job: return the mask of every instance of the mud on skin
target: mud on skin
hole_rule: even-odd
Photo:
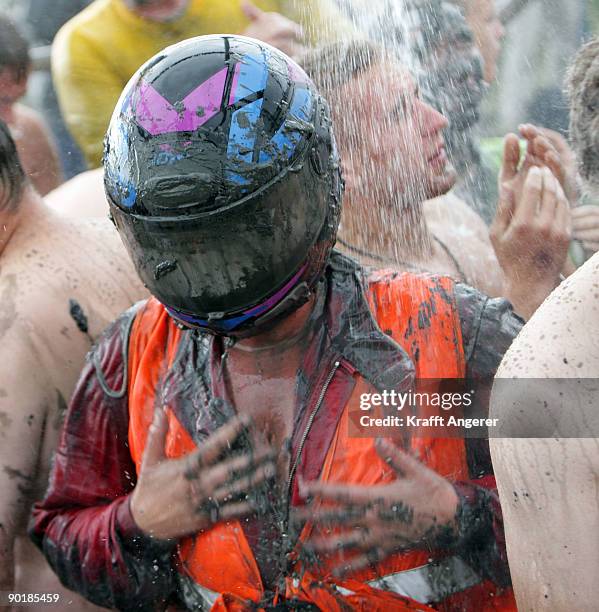
[[[25,500],[30,498],[34,485],[34,481],[33,477],[26,474],[17,469],[15,469],[10,466],[3,466],[3,470],[10,480],[18,480],[17,488]]]
[[[83,333],[87,334],[89,330],[88,319],[79,303],[75,299],[71,298],[69,300],[69,311],[70,315],[76,324],[78,329]]]
[[[59,430],[62,426],[65,417],[67,412],[68,406],[66,401],[61,392],[56,388],[56,399],[57,397],[56,405],[57,409],[55,417],[52,423],[54,430]]]

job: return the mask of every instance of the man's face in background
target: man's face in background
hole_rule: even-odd
[[[340,99],[348,102],[337,109],[336,124],[342,157],[348,170],[348,187],[362,200],[373,202],[391,212],[418,206],[425,200],[446,193],[455,183],[455,173],[445,154],[443,131],[448,123],[445,117],[421,99],[415,81],[408,70],[386,61],[372,66],[346,83],[340,90]]]

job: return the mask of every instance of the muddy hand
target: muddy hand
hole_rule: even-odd
[[[248,0],[242,0],[242,9],[246,17],[250,20],[250,24],[243,34],[270,44],[292,57],[297,57],[302,54],[305,49],[303,45],[303,30],[298,24],[276,12],[264,12]]]
[[[455,527],[455,520],[458,504],[458,497],[452,485],[445,479],[416,460],[387,440],[381,439],[376,442],[378,454],[387,462],[398,479],[388,484],[368,487],[353,485],[329,484],[318,482],[300,483],[300,490],[303,495],[310,496],[327,503],[332,501],[335,506],[321,507],[315,510],[309,505],[297,512],[297,520],[310,520],[319,528],[320,534],[328,529],[330,534],[312,538],[307,545],[308,549],[318,555],[346,550],[359,553],[348,562],[338,566],[334,572],[338,575],[353,571],[382,559],[395,552],[420,546],[437,538],[442,533],[451,533]],[[340,534],[338,528],[344,528]]]
[[[274,476],[275,470],[272,454],[265,450],[252,454],[237,455],[223,460],[222,456],[231,446],[248,425],[248,419],[236,417],[212,434],[198,450],[180,459],[167,459],[164,451],[169,422],[163,409],[157,409],[149,434],[143,458],[139,479],[131,498],[131,512],[134,520],[141,530],[159,539],[179,538],[211,527],[214,523],[244,517],[252,512],[252,505],[246,500],[239,500],[241,496],[263,481]]]

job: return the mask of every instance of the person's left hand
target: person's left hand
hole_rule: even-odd
[[[348,530],[340,533],[336,530],[328,536],[314,537],[307,542],[307,549],[316,553],[333,553],[337,551],[349,550],[361,553],[335,569],[334,574],[339,575],[353,571],[376,562],[397,551],[419,547],[441,536],[454,533],[459,500],[456,491],[450,482],[395,446],[392,442],[380,438],[376,443],[377,452],[389,465],[398,479],[388,484],[371,486],[332,484],[317,482],[300,482],[301,495],[317,498],[327,502],[336,502],[338,506],[321,507],[317,510],[309,506],[296,510],[297,520],[308,520],[319,526],[331,529],[342,527]]]
[[[263,41],[279,49],[291,57],[297,57],[305,51],[303,43],[303,31],[300,25],[278,13],[263,11],[248,0],[243,0],[241,4],[245,16],[250,20],[250,24],[242,35]]]

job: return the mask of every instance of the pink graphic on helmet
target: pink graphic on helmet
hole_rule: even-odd
[[[225,67],[200,85],[185,97],[182,102],[182,110],[178,110],[167,100],[149,83],[142,81],[137,97],[137,103],[135,107],[135,116],[137,123],[153,136],[174,132],[193,131],[204,124],[220,111],[228,69]]]

